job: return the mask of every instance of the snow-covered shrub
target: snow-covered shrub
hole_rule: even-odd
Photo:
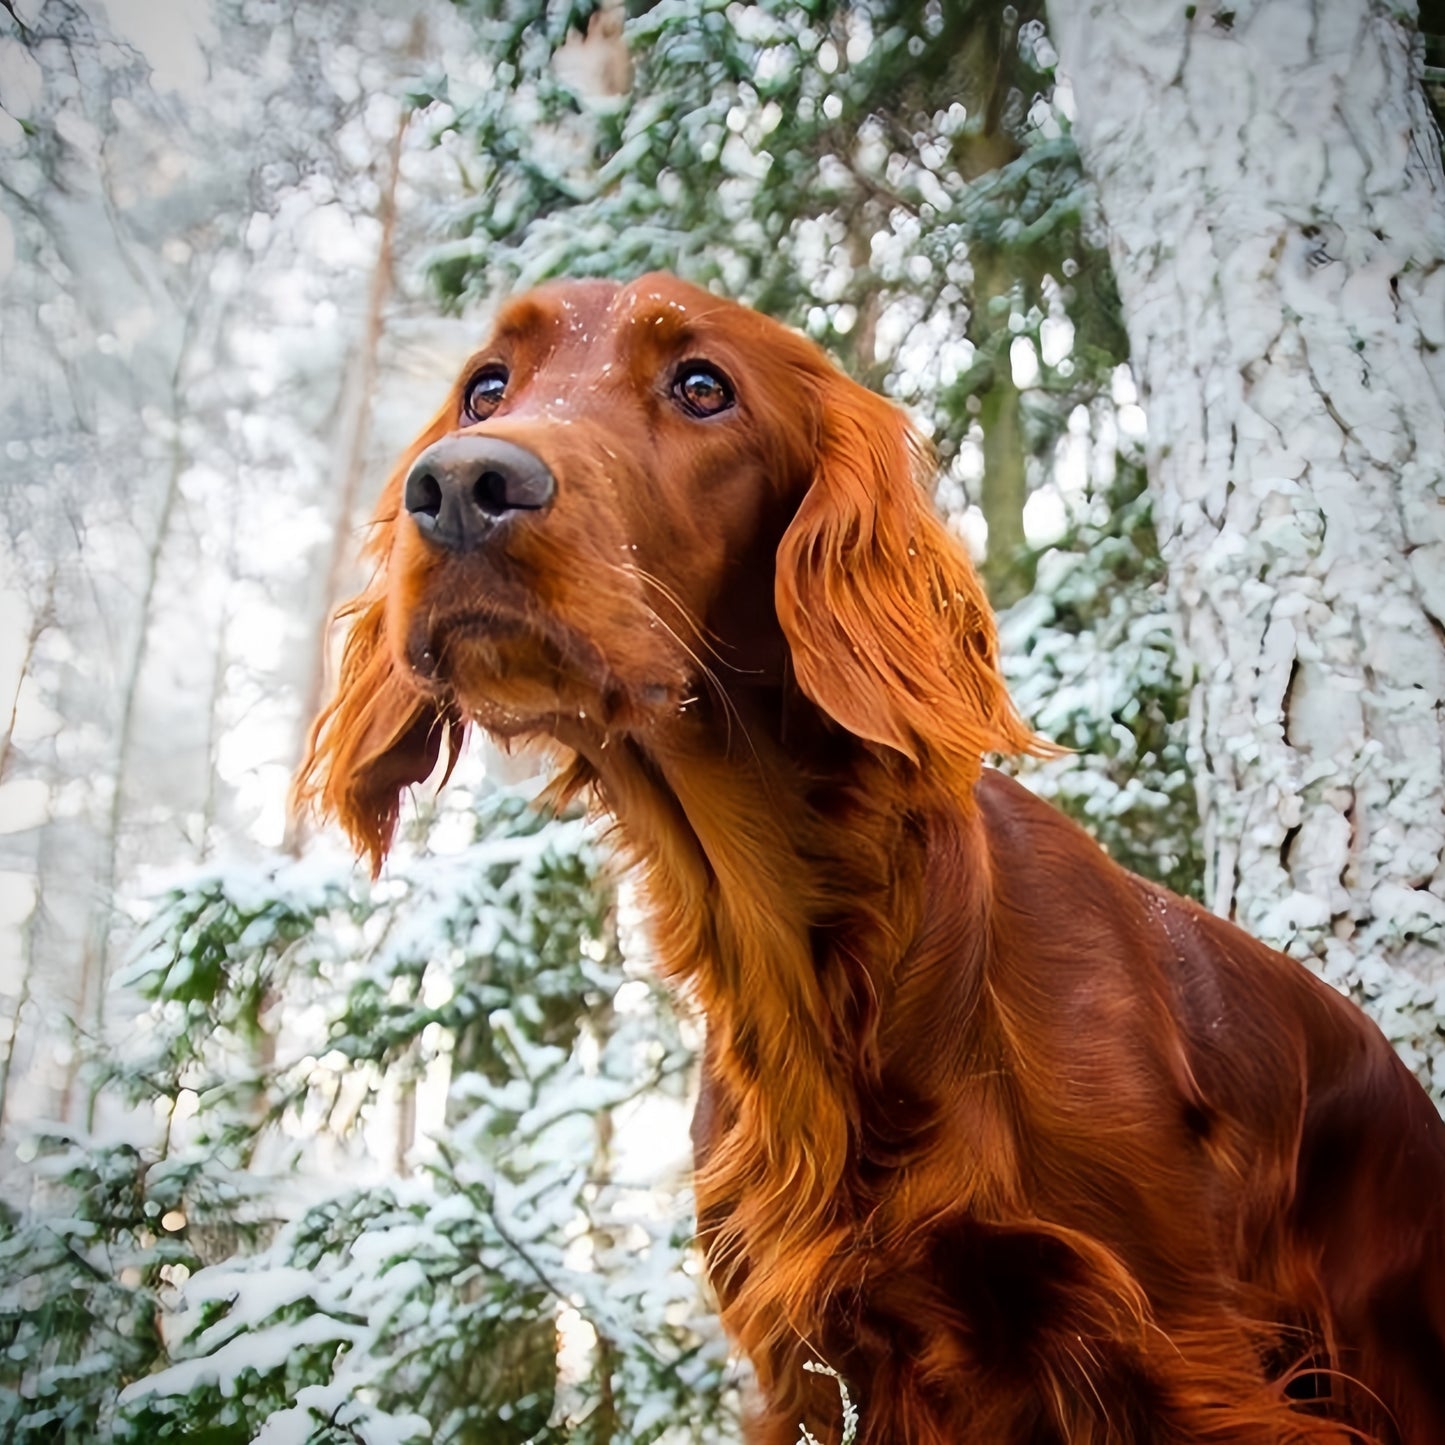
[[[34,1141],[33,1179],[43,1205],[23,1220],[10,1208],[0,1214],[0,1439],[19,1445],[75,1445],[104,1438],[117,1388],[148,1371],[165,1353],[157,1322],[169,1279],[197,1263],[192,1244],[163,1225],[187,1186],[181,1174],[148,1161],[142,1152],[126,1144],[90,1145],[58,1132]]]
[[[1021,781],[1071,814],[1093,834],[1117,861],[1184,894],[1201,896],[1203,868],[1197,805],[1188,757],[1188,686],[1178,672],[1174,626],[1167,604],[1165,567],[1157,552],[1142,468],[1120,464],[1113,482],[1082,502],[1066,535],[1038,559],[1034,590],[1000,618],[1002,654],[1012,693],[1029,722],[1047,738],[1075,751],[1068,756],[1020,768]]]
[[[25,1440],[315,1442],[710,1441],[736,1437],[725,1349],[698,1284],[680,1168],[653,1188],[669,1160],[646,1158],[658,1110],[679,1114],[692,1054],[653,982],[621,958],[594,836],[580,820],[546,821],[515,794],[494,793],[475,806],[460,789],[372,886],[342,856],[212,867],[175,882],[160,902],[124,984],[150,998],[126,1045],[107,1060],[103,1100],[129,1093],[161,1120],[155,1141],[119,1152],[70,1144],[45,1206],[0,1237],[13,1284],[0,1298]]]

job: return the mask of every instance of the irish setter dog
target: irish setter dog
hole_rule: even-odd
[[[837,1387],[802,1367],[822,1360],[844,1377],[860,1412],[860,1445],[1171,1445],[1175,1442],[1445,1442],[1445,1125],[1372,1022],[1304,968],[1187,901],[1120,869],[1076,826],[980,759],[1042,747],[1014,712],[999,673],[992,616],[967,557],[930,509],[928,451],[898,409],[846,379],[812,343],[763,316],[662,275],[630,283],[558,282],[511,301],[384,493],[370,544],[376,579],[353,604],[337,694],[317,723],[298,794],[338,818],[377,868],[390,845],[403,791],[453,758],[466,726],[556,746],[560,795],[588,794],[609,814],[642,873],[661,965],[705,1011],[707,1040],[694,1130],[700,1233],[727,1329],[755,1366],[760,1398],[748,1430],[755,1445],[841,1438]]]

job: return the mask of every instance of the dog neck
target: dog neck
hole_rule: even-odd
[[[895,1146],[876,1137],[880,1118],[898,1119],[897,1078],[890,1079],[879,1032],[903,964],[925,928],[925,896],[933,851],[924,789],[911,787],[907,766],[828,726],[811,706],[794,703],[785,724],[781,698],[754,696],[681,716],[647,735],[580,742],[579,751],[642,874],[653,939],[663,972],[700,1003],[708,1029],[705,1117],[697,1129],[699,1214],[709,1241],[710,1270],[725,1302],[728,1322],[750,1353],[788,1332],[806,1336],[815,1328],[823,1293],[838,1286],[836,1262],[855,1222],[874,1202],[860,1195],[860,1160]],[[892,1111],[872,1106],[887,1087]]]

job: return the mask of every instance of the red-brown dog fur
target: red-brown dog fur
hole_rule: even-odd
[[[859,1445],[1093,1445],[1111,1442],[1445,1441],[1445,1127],[1372,1022],[1302,967],[1199,908],[1116,867],[1079,828],[1004,776],[981,768],[981,755],[1038,747],[1006,697],[989,608],[965,553],[932,513],[928,452],[899,410],[847,380],[813,344],[766,318],[663,275],[632,283],[559,282],[511,302],[406,461],[452,433],[499,436],[541,457],[557,480],[550,506],[510,517],[484,549],[456,554],[428,543],[401,505],[405,464],[383,493],[369,547],[376,579],[355,603],[337,694],[317,723],[299,786],[380,867],[406,786],[426,778],[472,722],[500,738],[548,738],[564,757],[559,791],[593,796],[642,868],[658,956],[706,1014],[707,1042],[694,1134],[701,1236],[727,1328],[755,1366],[761,1399],[748,1433],[757,1445],[840,1438],[837,1388],[802,1367],[818,1358],[845,1377],[861,1415]],[[723,371],[737,403],[719,416],[690,416],[672,393],[680,365],[704,359]],[[485,422],[463,415],[467,379],[488,363],[507,367],[505,399]]]

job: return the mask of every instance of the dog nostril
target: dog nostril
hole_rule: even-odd
[[[489,470],[481,473],[473,487],[473,497],[477,506],[483,511],[493,515],[498,515],[510,509],[507,478],[499,472]]]
[[[410,513],[427,517],[434,520],[439,516],[442,504],[442,492],[440,484],[434,475],[428,472],[419,475],[414,474],[407,479],[405,505]]]

